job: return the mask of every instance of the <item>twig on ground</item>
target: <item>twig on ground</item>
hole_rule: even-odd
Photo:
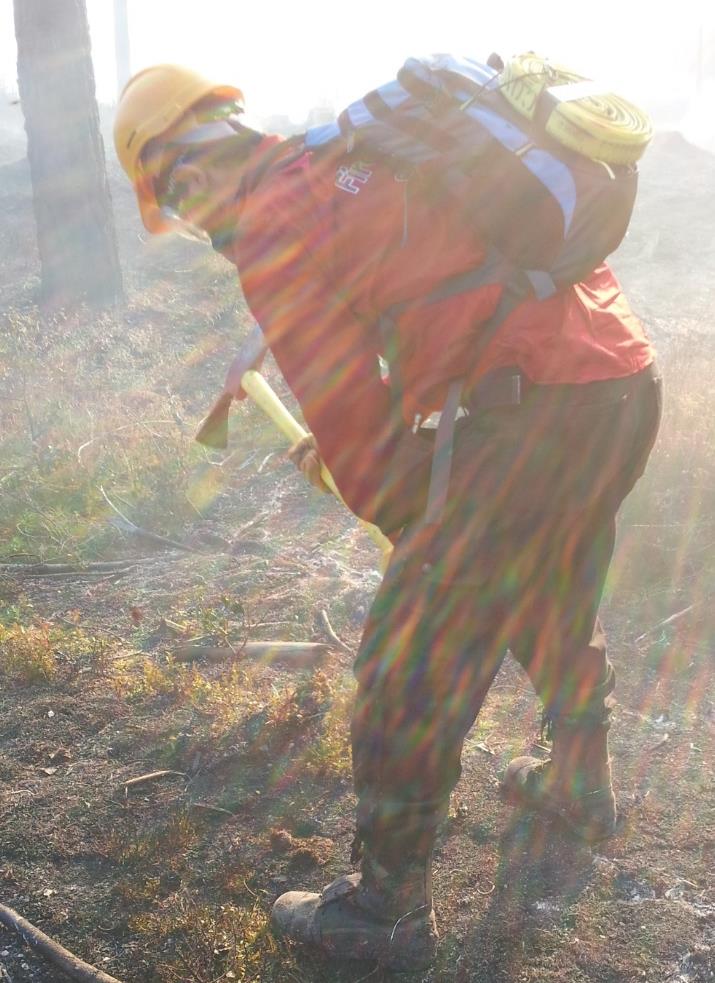
[[[486,742],[481,741],[476,743],[474,747],[489,755],[494,756],[496,752],[485,743]]]
[[[335,632],[331,624],[326,610],[321,608],[318,612],[318,619],[321,626],[330,642],[337,648],[346,653],[350,653],[351,649]]]
[[[274,451],[266,456],[261,463],[258,468],[256,472],[257,474],[261,474],[265,466],[271,458],[275,456],[276,452]]]
[[[203,445],[199,445],[202,450],[207,463],[214,467],[221,468],[230,463],[241,451],[240,447],[233,450],[220,460],[214,460]],[[249,454],[236,470],[235,474],[246,468],[255,458],[259,452],[256,450]]]
[[[138,526],[126,517],[108,497],[103,487],[100,485],[100,492],[111,509],[115,512],[118,518],[110,521],[115,527],[128,534],[137,536],[146,541],[166,547],[196,554],[204,555],[202,551],[190,546],[157,534]]]
[[[652,745],[647,749],[650,752],[654,752],[663,748],[670,740],[670,735],[666,732]]]
[[[639,643],[659,629],[673,623],[693,611],[699,604],[694,603],[679,611],[659,622],[635,639],[634,643]]]
[[[20,935],[26,943],[72,978],[83,983],[121,983],[114,977],[109,975],[80,959],[10,908],[0,902],[0,922]]]
[[[384,968],[379,964],[365,976],[362,977],[357,980],[357,983],[366,983],[366,981],[371,980],[374,976],[376,979],[375,983],[379,983],[379,979],[380,980],[384,978]],[[381,974],[378,979],[377,974]]]
[[[237,540],[245,533],[252,529],[257,525],[266,520],[271,513],[267,510],[265,511],[253,516],[253,517],[234,531],[234,539]]]
[[[177,638],[186,637],[186,629],[181,625],[165,617],[162,617],[159,624],[161,628],[165,628],[173,637]]]
[[[237,814],[224,808],[201,802],[190,802],[190,808],[228,816],[233,818]]]
[[[63,580],[71,580],[83,578],[90,578],[100,582],[105,579],[112,579],[130,572],[137,566],[137,562],[125,562],[92,563],[79,565],[63,564],[0,564],[0,571],[9,574],[14,574],[27,578]]]
[[[99,574],[119,572],[123,572],[136,566],[139,561],[107,561],[105,562],[92,562],[84,564],[44,563],[21,564],[17,563],[0,563],[0,571],[38,576],[65,574]]]
[[[186,779],[186,773],[173,770],[159,770],[129,779],[122,783],[122,786],[126,796],[130,790],[142,785],[168,777],[180,777]]]
[[[199,519],[204,520],[205,518],[204,514],[200,511],[191,499],[185,490],[183,496],[184,499]]]

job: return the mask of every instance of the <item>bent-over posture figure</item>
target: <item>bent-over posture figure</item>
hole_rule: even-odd
[[[516,305],[484,345],[479,336],[501,299],[499,283],[481,283],[454,294],[439,287],[486,262],[487,245],[468,227],[458,197],[436,197],[425,174],[400,175],[383,160],[362,162],[336,148],[310,152],[298,141],[260,133],[241,124],[239,90],[211,83],[187,69],[166,65],[145,69],[128,83],[118,108],[115,133],[118,155],[136,190],[143,221],[151,232],[166,232],[181,223],[200,229],[237,269],[245,297],[313,433],[292,455],[310,479],[324,460],[350,508],[394,539],[394,553],[367,620],[355,666],[358,689],[351,727],[357,822],[353,861],[360,870],[331,883],[321,894],[289,892],[275,901],[272,924],[288,937],[317,944],[336,956],[377,958],[393,969],[421,969],[433,958],[437,935],[432,903],[431,858],[435,835],[460,774],[461,747],[508,649],[524,668],[542,702],[554,750],[545,763],[525,756],[512,762],[504,779],[508,793],[534,809],[554,815],[574,833],[592,842],[614,833],[616,814],[607,742],[614,678],[597,612],[614,544],[616,511],[642,473],[655,438],[660,414],[660,388],[651,346],[608,265],[602,264],[585,279],[542,300],[531,297]],[[435,440],[420,421],[443,408],[453,381],[462,379],[446,496],[437,513],[425,520]],[[385,311],[393,311],[391,376],[399,370],[399,402],[381,375]]]

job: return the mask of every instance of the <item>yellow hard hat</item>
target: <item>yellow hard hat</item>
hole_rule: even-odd
[[[165,232],[173,228],[172,223],[163,216],[156,198],[151,175],[147,173],[142,164],[142,153],[149,142],[171,129],[197,103],[211,95],[229,103],[243,103],[242,91],[234,87],[214,83],[192,70],[178,65],[164,64],[147,68],[134,75],[127,83],[120,97],[114,124],[114,138],[117,155],[123,168],[134,186],[142,220],[150,232]]]

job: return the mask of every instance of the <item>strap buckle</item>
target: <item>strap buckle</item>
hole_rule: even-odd
[[[465,407],[470,414],[476,411],[487,410],[505,406],[517,406],[522,403],[524,394],[523,379],[522,373],[515,369],[498,369],[488,373],[474,384],[467,393],[465,401]]]

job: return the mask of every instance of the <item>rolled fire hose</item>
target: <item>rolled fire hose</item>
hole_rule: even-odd
[[[293,444],[307,436],[307,432],[290,413],[261,374],[252,368],[241,377],[241,386],[251,398],[272,420]],[[385,569],[393,548],[390,541],[377,526],[358,518],[360,524],[382,552],[381,569]],[[348,507],[344,501],[331,474],[323,463],[321,470],[321,477],[325,484],[340,502]]]
[[[543,128],[559,143],[590,159],[616,165],[634,164],[642,156],[652,137],[652,126],[648,115],[631,102],[609,90],[608,86],[601,85],[559,65],[552,64],[532,51],[509,61],[499,75],[500,91],[518,112],[529,119],[543,117],[544,109],[548,110]]]

